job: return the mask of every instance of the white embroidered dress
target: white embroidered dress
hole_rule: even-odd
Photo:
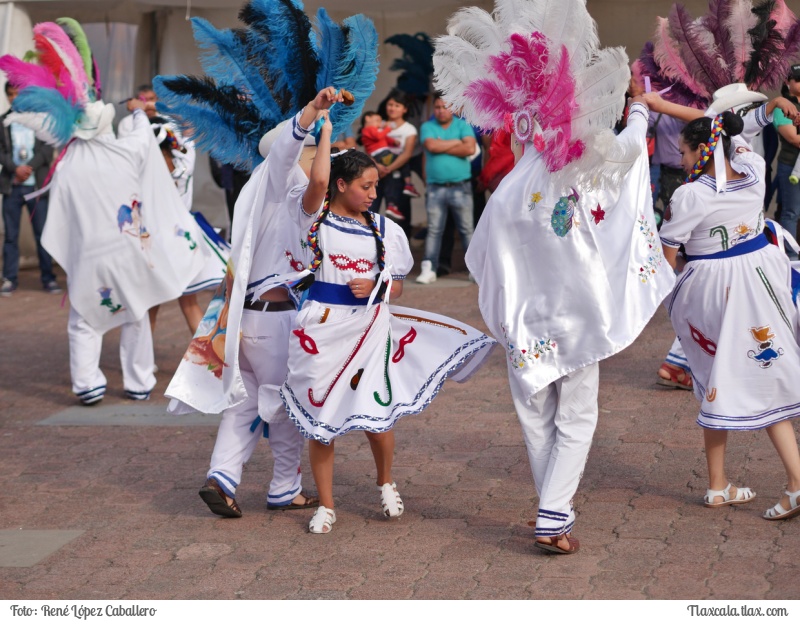
[[[790,264],[786,256],[777,246],[765,243],[762,233],[765,162],[741,139],[735,136],[732,166],[745,177],[729,181],[724,193],[717,194],[715,180],[705,174],[678,189],[673,196],[660,233],[663,245],[674,247],[683,244],[690,259],[679,277],[672,296],[667,303],[673,325],[686,354],[694,381],[695,394],[701,403],[698,425],[716,429],[758,429],[800,415],[800,387],[798,383],[800,352],[797,341],[798,313],[792,300]],[[691,259],[721,253],[729,257],[713,259]]]
[[[482,315],[493,335],[503,342],[510,370],[527,400],[558,378],[612,355],[629,345],[639,334],[674,285],[673,272],[663,257],[653,215],[645,137],[648,112],[640,103],[632,105],[627,128],[615,139],[625,144],[641,144],[641,151],[619,187],[609,190],[558,190],[541,154],[529,143],[524,154],[493,194],[476,229],[466,256],[467,264],[480,286],[479,301]]]
[[[319,229],[319,241],[325,255],[307,300],[298,314],[289,349],[289,376],[279,391],[290,416],[305,437],[327,443],[339,435],[356,430],[382,432],[390,430],[401,416],[421,412],[434,397],[447,377],[463,382],[481,365],[494,343],[492,339],[469,326],[444,316],[380,303],[365,306],[366,299],[350,301],[348,282],[355,278],[373,278],[379,273],[376,242],[371,228],[356,221],[330,213]],[[379,228],[384,234],[386,270],[395,279],[403,279],[413,265],[407,239],[398,225],[375,214]]]

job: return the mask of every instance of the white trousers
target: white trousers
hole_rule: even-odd
[[[70,308],[68,323],[68,330],[70,353],[70,368],[73,392],[84,401],[104,396],[107,381],[99,366],[102,348],[103,334],[93,329],[74,308]],[[148,314],[139,321],[121,325],[120,346],[120,357],[124,391],[134,396],[146,398],[155,385],[153,344]]]
[[[684,351],[679,339],[676,337],[665,359],[666,362],[672,365],[683,369],[686,371],[691,371]]]
[[[523,392],[517,383],[514,372],[510,370],[509,374],[512,397],[523,432],[539,502],[539,508],[536,523],[536,536],[550,537],[571,531],[575,518],[572,500],[579,484],[588,455],[598,416],[599,365],[595,363],[558,379],[539,392],[527,403]]]
[[[284,410],[276,415],[262,415],[269,424],[259,419],[259,393],[274,392],[276,396],[269,403],[283,404],[276,392],[287,376],[289,337],[296,311],[263,312],[244,310],[242,319],[239,364],[248,398],[243,403],[224,411],[207,476],[214,477],[229,496],[234,497],[242,476],[243,465],[249,460],[260,438],[267,434],[274,460],[273,476],[266,501],[273,505],[289,504],[301,491],[300,460],[305,440]]]

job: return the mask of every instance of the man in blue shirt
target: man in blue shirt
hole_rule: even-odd
[[[0,296],[9,297],[17,287],[19,263],[19,250],[18,243],[23,206],[27,205],[36,244],[43,288],[50,293],[61,293],[53,272],[52,259],[42,246],[40,240],[47,214],[47,194],[26,201],[24,196],[40,188],[48,174],[54,151],[36,138],[33,131],[13,122],[8,128],[3,123],[7,113],[0,118],[0,192],[3,198],[2,210],[5,235],[3,249],[3,280],[0,286]],[[5,92],[10,104],[17,95],[17,88],[6,83]]]
[[[475,136],[470,125],[465,121],[455,116],[438,93],[434,101],[434,119],[423,124],[420,134],[425,156],[426,204],[428,223],[424,257],[416,282],[426,284],[435,282],[442,236],[448,213],[452,214],[461,237],[464,250],[468,248],[473,232],[473,201],[471,185],[471,166],[469,160],[476,150]]]

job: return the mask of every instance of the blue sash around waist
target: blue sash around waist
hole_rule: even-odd
[[[360,298],[356,298],[351,291],[349,286],[318,281],[314,281],[308,291],[308,299],[324,303],[336,305],[359,306],[366,306],[370,297]],[[374,304],[380,303],[380,298],[376,297]]]
[[[754,252],[765,247],[771,243],[763,233],[758,236],[738,244],[728,249],[713,254],[705,255],[686,255],[687,261],[708,260],[730,258],[743,255]]]

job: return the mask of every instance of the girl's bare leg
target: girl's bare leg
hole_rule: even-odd
[[[332,440],[329,446],[315,440],[309,440],[309,457],[314,478],[318,493],[320,505],[330,509],[334,509],[334,503],[332,491],[333,485],[334,451],[334,443]]]
[[[718,430],[703,428],[705,448],[709,477],[709,489],[716,490],[724,490],[727,486],[729,482],[725,473],[724,463],[728,432],[725,430]],[[734,485],[729,492],[732,497],[736,496],[738,490]],[[717,496],[709,503],[721,502],[725,502],[721,496]]]
[[[395,438],[392,430],[382,433],[366,433],[369,442],[376,466],[377,472],[377,485],[381,486],[387,483],[393,483],[392,472],[392,468],[395,445]]]
[[[791,420],[784,420],[767,428],[767,432],[783,464],[787,474],[787,491],[794,492],[800,490],[800,455],[793,426]],[[781,506],[787,510],[791,509],[789,497],[783,494],[780,501]]]

